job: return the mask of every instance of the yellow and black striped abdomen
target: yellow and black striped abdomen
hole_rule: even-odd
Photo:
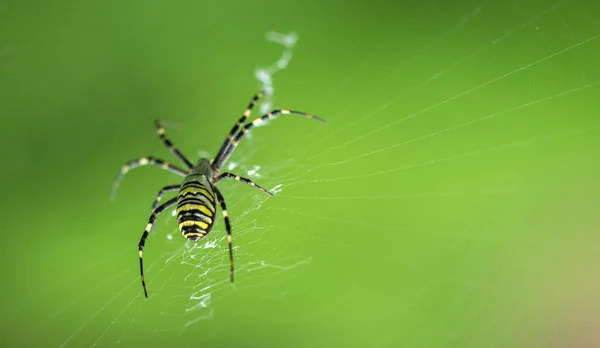
[[[177,204],[176,213],[180,231],[185,238],[195,242],[201,239],[209,233],[214,223],[215,213],[215,196],[211,186],[205,175],[191,175],[186,177],[181,187],[177,197]]]

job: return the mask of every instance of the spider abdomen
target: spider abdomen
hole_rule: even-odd
[[[179,229],[183,237],[195,242],[197,242],[209,233],[214,223],[215,211],[215,196],[211,185],[206,176],[201,174],[192,174],[185,178],[177,196],[177,205],[176,212]]]

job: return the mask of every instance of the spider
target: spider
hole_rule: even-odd
[[[147,237],[158,215],[170,207],[176,204],[176,213],[179,229],[183,237],[193,242],[197,242],[206,236],[213,228],[217,201],[220,205],[226,229],[230,263],[230,281],[234,282],[234,270],[231,227],[224,198],[219,190],[215,185],[223,179],[233,179],[252,186],[273,197],[271,192],[256,184],[252,180],[227,172],[221,173],[221,169],[245,135],[251,128],[279,115],[295,114],[324,123],[325,121],[315,116],[303,112],[280,109],[271,111],[240,128],[249,116],[253,108],[263,95],[262,92],[255,95],[251,100],[243,114],[230,131],[214,159],[202,158],[194,165],[183,155],[165,135],[162,120],[155,120],[156,131],[163,144],[186,166],[185,170],[153,156],[144,157],[130,161],[123,165],[113,183],[112,190],[113,198],[123,176],[132,169],[140,166],[151,165],[157,166],[184,177],[182,183],[178,185],[168,185],[160,189],[152,205],[152,211],[138,245],[138,250],[141,280],[145,297],[148,298],[143,269],[143,251]],[[178,191],[177,195],[159,206],[159,204],[165,192]]]

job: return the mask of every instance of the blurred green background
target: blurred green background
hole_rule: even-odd
[[[305,2],[6,1],[0,1],[0,112],[2,123],[2,254],[3,268],[1,345],[5,347],[61,346],[296,347],[592,347],[600,341],[598,285],[600,164],[600,7],[596,1],[539,1]],[[151,154],[176,163],[154,134],[153,118],[169,120],[167,134],[188,157],[212,156],[260,84],[253,75],[256,69],[276,62],[284,48],[264,38],[269,30],[300,36],[288,67],[274,74],[274,106],[306,111],[327,119],[326,125],[287,115],[251,132],[232,157],[233,171],[279,193],[272,199],[239,182],[220,182],[232,218],[237,274],[235,287],[228,283],[227,247],[222,219],[200,245],[186,244],[169,212],[160,217],[144,251],[150,299],[144,299],[138,273],[137,245],[158,189],[181,179],[157,168],[137,168],[124,178],[116,201],[109,201],[110,184],[123,162]]]

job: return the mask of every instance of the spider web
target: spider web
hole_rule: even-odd
[[[342,100],[318,115],[330,121],[326,127],[305,120],[293,141],[304,145],[301,149],[271,148],[272,138],[248,137],[226,169],[255,180],[276,193],[274,200],[234,182],[222,188],[234,226],[236,285],[229,284],[227,246],[222,223],[201,244],[181,243],[172,215],[158,220],[155,230],[170,231],[165,237],[153,231],[145,256],[150,300],[143,301],[139,279],[119,270],[31,325],[39,333],[55,328],[52,323],[60,320],[66,333],[59,346],[125,346],[169,337],[174,344],[180,341],[192,346],[240,342],[225,336],[227,320],[239,316],[259,327],[276,327],[281,322],[318,331],[318,326],[309,324],[315,318],[332,322],[331,331],[357,326],[370,333],[364,337],[352,331],[319,340],[323,345],[396,346],[401,336],[405,346],[485,346],[559,346],[570,346],[599,340],[593,314],[600,304],[590,295],[587,301],[570,298],[577,291],[592,295],[600,275],[588,266],[598,262],[597,238],[588,233],[599,223],[588,207],[596,206],[598,163],[600,68],[600,26],[591,4],[555,2],[522,7],[516,4],[500,5],[482,1],[440,21],[440,27],[403,56],[368,55],[361,61],[353,61],[336,82],[327,102]],[[254,74],[271,97],[275,92],[272,74],[288,66],[299,35],[268,32],[267,39],[283,46],[282,57]],[[279,312],[272,310],[226,314],[227,302],[238,304],[250,298],[259,306],[267,302],[287,303],[301,298],[305,311]],[[256,337],[246,330],[245,346],[306,346],[303,335],[288,333],[293,339],[281,343],[264,331]],[[298,288],[294,278],[303,279],[309,271],[323,283],[321,300],[305,300],[305,294],[315,290],[308,285]],[[50,285],[37,301],[66,286],[77,274]],[[129,247],[89,266],[84,272],[101,268],[109,261],[131,251]],[[493,20],[491,32],[472,34],[473,26]],[[444,10],[432,5],[411,20],[439,14]],[[403,322],[393,333],[370,322]],[[92,315],[75,320],[80,305],[93,306]],[[444,308],[436,317],[418,316],[426,307]],[[551,331],[568,332],[567,343],[549,338]],[[416,64],[441,53],[447,57],[415,69]],[[97,289],[122,282],[121,291],[109,294]],[[363,240],[345,239],[345,232],[360,230]],[[544,199],[553,206],[556,217],[539,207]],[[443,212],[433,218],[423,208],[433,206]],[[370,49],[384,49],[393,42],[383,39]],[[439,289],[452,289],[441,305]],[[343,310],[362,311],[359,320]],[[418,335],[422,326],[431,329],[431,335]],[[402,278],[402,285],[391,282],[395,275]],[[296,52],[295,63],[307,58]],[[415,254],[410,248],[427,244]],[[379,266],[386,271],[385,277],[376,273]],[[436,218],[444,221],[443,230],[436,224]],[[267,98],[267,108],[278,104]],[[532,176],[518,174],[529,170]],[[316,246],[328,245],[322,252]]]

